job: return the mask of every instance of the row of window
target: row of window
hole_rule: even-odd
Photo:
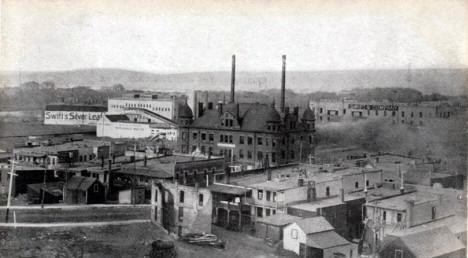
[[[265,137],[265,138],[261,137],[257,137],[257,141],[256,144],[260,146],[264,145],[269,146],[271,140],[271,146],[275,148],[277,144],[277,140]],[[234,143],[234,135],[219,134],[219,143]],[[255,139],[251,136],[246,136],[240,135],[238,143],[242,145],[247,143],[247,145],[252,145]],[[214,142],[214,133],[201,133],[201,141],[207,141],[211,143]],[[195,132],[191,135],[193,140],[198,140],[198,134],[199,133]],[[312,145],[313,139],[312,135],[308,135],[308,143]],[[295,137],[291,136],[290,139],[290,143],[295,145]],[[284,146],[286,143],[286,139],[284,136],[281,140],[281,142]],[[303,135],[299,137],[301,143],[304,139]],[[183,134],[184,140],[187,134]]]
[[[257,212],[256,210],[257,217],[263,218],[262,217],[264,216],[263,214],[263,210],[265,210],[265,216],[276,215],[274,214],[276,214],[276,210],[275,209],[271,209],[267,208],[257,207]]]
[[[265,200],[268,201],[276,202],[276,192],[269,191],[265,191]],[[264,191],[262,190],[258,190],[257,193],[257,199],[259,200],[263,200],[264,196]]]
[[[417,113],[419,112],[410,112],[410,117],[415,117],[415,114],[418,114],[419,116],[419,118],[423,118],[423,112],[420,111],[419,114]],[[339,115],[339,111],[337,110],[328,110],[327,113],[329,115]],[[363,111],[352,111],[352,116],[354,116],[354,114],[358,112],[360,117],[361,116],[362,116]],[[376,115],[374,116],[379,116],[380,113],[379,110],[374,110],[372,113]],[[397,111],[391,111],[391,116],[396,116]],[[388,115],[387,110],[383,110],[383,116],[387,116]],[[401,113],[401,117],[405,117],[405,111],[400,111]],[[371,115],[371,110],[367,110],[367,115],[369,116]],[[323,113],[323,108],[319,108],[319,113]],[[343,109],[343,115],[347,114],[346,113],[346,109]],[[450,112],[448,112],[448,117],[450,117]],[[429,116],[431,116],[431,113],[428,113]],[[442,114],[439,115],[442,117]],[[447,115],[446,113],[443,114]]]
[[[140,103],[137,104],[133,103],[125,103],[125,105],[111,105],[111,108],[120,109],[118,108],[122,109],[127,107],[140,108],[144,108],[155,111],[170,111],[170,108],[166,107],[154,107],[150,104]]]

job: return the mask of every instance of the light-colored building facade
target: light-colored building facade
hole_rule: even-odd
[[[283,232],[283,249],[293,252],[301,257],[314,257],[327,258],[342,257],[351,258],[358,257],[357,249],[357,245],[346,240],[335,232],[333,226],[330,225],[325,218],[319,216],[300,220],[284,227]]]
[[[72,105],[58,104],[50,104],[45,107],[44,114],[44,125],[86,125],[95,126],[102,117],[105,112],[107,112],[107,108],[103,106]]]
[[[105,114],[96,126],[96,135],[99,137],[122,138],[145,138],[158,136],[162,139],[166,139],[171,141],[175,141],[178,135],[177,124],[172,120],[147,110],[141,109],[137,109],[133,110],[128,110],[122,111],[122,114]]]
[[[310,107],[315,110],[316,120],[317,124],[322,124],[330,122],[355,121],[362,119],[385,119],[390,120],[394,123],[418,126],[422,126],[436,119],[454,119],[460,113],[460,109],[447,102],[432,102],[410,103],[378,102],[360,102],[353,100],[332,101],[324,100],[322,101],[310,102]]]
[[[175,233],[180,236],[190,233],[199,233],[203,232],[207,233],[211,233],[212,218],[212,197],[209,189],[197,187],[180,185],[176,183],[164,182],[152,182],[151,207],[151,220],[155,223],[160,225],[170,232]]]
[[[169,95],[171,96],[161,96],[161,94],[139,93],[128,93],[119,98],[110,98],[108,101],[108,114],[120,114],[127,110],[139,108],[140,109],[145,109],[154,113],[172,120],[176,120],[177,118],[179,104],[183,104],[186,103],[186,96]]]

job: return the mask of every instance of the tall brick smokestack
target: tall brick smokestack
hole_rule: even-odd
[[[232,63],[231,80],[231,88],[230,103],[233,103],[235,100],[235,69],[236,67],[235,60],[236,62],[235,55],[232,55]]]
[[[285,90],[286,72],[286,55],[283,55],[282,58],[282,70],[281,87],[281,99],[280,106],[281,112],[283,112],[284,114],[285,108]]]

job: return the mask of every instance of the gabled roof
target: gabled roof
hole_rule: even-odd
[[[438,228],[432,229],[413,234],[411,234],[399,237],[400,241],[417,257],[438,257],[442,255],[451,253],[466,248],[461,242],[446,226]]]
[[[227,112],[235,116],[237,113],[237,108],[239,108],[238,114],[239,114],[238,120],[241,130],[254,131],[267,131],[268,122],[281,122],[281,118],[278,112],[271,105],[256,103],[230,103],[223,106],[223,113]],[[221,124],[220,113],[216,110],[206,110],[203,115],[195,119],[191,126],[194,127],[211,128],[215,129],[224,128]]]
[[[352,243],[348,241],[342,237],[334,231],[323,231],[325,232],[321,232],[313,234],[307,235],[307,239],[306,242],[307,246],[313,247],[321,249],[326,249],[332,247],[346,245],[350,244]]]
[[[86,191],[90,188],[93,183],[97,181],[97,179],[89,177],[73,176],[73,177],[69,179],[66,185],[66,189],[69,190],[73,190]]]
[[[334,230],[334,228],[325,218],[321,216],[316,216],[318,217],[314,217],[308,218],[295,222],[301,229],[306,235],[321,232],[327,231]]]

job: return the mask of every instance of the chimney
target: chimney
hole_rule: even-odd
[[[236,112],[235,110],[236,114],[234,115],[236,115],[236,119],[239,119],[240,113],[240,106],[238,102],[236,105]]]
[[[285,90],[286,72],[286,55],[283,55],[282,58],[282,70],[281,87],[281,99],[280,106],[281,112],[285,112]]]
[[[408,230],[411,226],[412,222],[412,214],[415,203],[415,201],[411,199],[407,200],[405,200],[406,202],[406,227]]]
[[[231,168],[227,167],[225,169],[225,182],[226,184],[230,184],[230,173],[231,175],[230,169]]]
[[[236,102],[235,101],[235,65],[236,67],[235,60],[235,55],[232,55],[232,63],[231,80],[231,88],[230,103]]]
[[[217,105],[218,114],[221,115],[223,114],[223,102],[219,101]]]
[[[204,112],[203,107],[204,106],[202,102],[200,102],[199,101],[197,110],[198,116],[199,117],[201,117],[202,116]]]
[[[147,157],[145,154],[144,159],[144,167],[148,166],[147,165]]]
[[[112,187],[113,189],[113,185],[112,182],[113,184],[112,169],[112,164],[111,160],[108,160],[108,163],[109,177],[108,176],[109,184],[108,182],[109,187],[108,191],[110,194]]]
[[[298,117],[299,117],[299,107],[296,106],[296,108],[295,106],[293,111],[295,116]]]
[[[342,188],[341,187],[340,192],[341,202],[344,203],[345,202],[345,198],[344,189]]]

